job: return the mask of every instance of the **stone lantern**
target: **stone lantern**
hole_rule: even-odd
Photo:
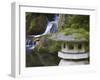
[[[58,52],[58,57],[61,58],[59,65],[61,66],[62,65],[67,65],[82,64],[89,64],[89,51],[86,50],[87,45],[86,47],[87,40],[83,38],[79,39],[77,39],[73,36],[75,35],[69,35],[67,36],[63,34],[56,34],[58,35],[53,35],[53,37],[52,38],[57,41],[61,41],[61,51]]]

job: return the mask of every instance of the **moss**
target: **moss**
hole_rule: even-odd
[[[36,25],[34,18],[31,22],[30,26],[28,30],[29,33]]]
[[[35,14],[31,13],[27,13],[26,16],[26,31],[28,35],[36,35],[41,34],[45,31],[47,24],[46,16],[43,14],[37,14],[33,13]]]
[[[61,33],[64,33],[66,35],[74,35],[76,39],[80,39],[83,38],[87,40],[89,39],[89,32],[82,28],[77,29],[73,28],[66,28],[66,29],[61,31]]]

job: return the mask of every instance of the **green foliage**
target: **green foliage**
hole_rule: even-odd
[[[51,39],[48,39],[48,41],[47,42],[42,43],[42,45],[39,45],[36,47],[39,53],[57,53],[61,49],[61,43],[57,41],[51,40]],[[46,36],[45,36],[46,37]],[[46,39],[46,38],[45,39]],[[41,46],[41,47],[40,47]]]
[[[76,28],[74,29],[80,28],[80,25],[77,23],[73,23],[75,24],[71,24],[71,28]]]
[[[56,41],[52,41],[52,44],[48,46],[50,47],[48,48],[50,53],[58,53],[56,52],[60,51],[61,47],[61,43]]]
[[[40,47],[38,51],[40,54],[44,53],[48,53],[48,49],[44,48],[45,47]]]
[[[28,30],[29,33],[36,25],[35,20],[33,19],[30,24],[30,26]]]
[[[82,28],[86,30],[87,31],[89,31],[89,16],[87,15],[65,15],[67,16],[65,20],[65,22],[64,29],[69,28],[76,28],[74,29],[78,28]]]
[[[46,15],[37,13],[38,14],[34,13],[28,12],[26,14],[26,34],[31,35],[36,35],[41,34],[45,31],[47,23],[46,19]]]
[[[76,37],[74,38],[81,39],[79,38],[84,38],[88,40],[89,40],[89,16],[87,15],[65,15],[67,16],[65,20],[65,23],[64,28],[60,29],[60,32],[65,34],[66,35],[73,35]]]
[[[66,35],[74,35],[76,39],[85,38],[87,41],[89,38],[89,32],[82,28],[75,29],[73,28],[67,28],[61,32],[64,33]]]

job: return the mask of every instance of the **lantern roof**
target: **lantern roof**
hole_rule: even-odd
[[[83,42],[88,41],[84,38],[76,38],[74,34],[70,35],[65,35],[62,33],[55,33],[57,34],[52,34],[52,37],[51,35],[50,39],[58,41],[62,41],[71,42]]]

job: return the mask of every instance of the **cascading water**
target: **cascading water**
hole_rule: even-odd
[[[50,33],[54,33],[58,31],[58,16],[56,14],[54,17],[54,21],[49,21],[48,19],[48,22],[47,27],[45,31],[42,35],[45,35]]]
[[[46,29],[43,34],[37,35],[31,35],[29,36],[34,38],[35,37],[39,37],[47,34],[54,33],[58,31],[58,22],[59,18],[58,20],[59,16],[58,15],[54,15],[54,17],[52,21],[49,21],[48,17],[47,19],[47,23],[48,21]],[[26,42],[26,50],[32,50],[37,46],[36,42],[32,41],[34,40],[27,39]]]

